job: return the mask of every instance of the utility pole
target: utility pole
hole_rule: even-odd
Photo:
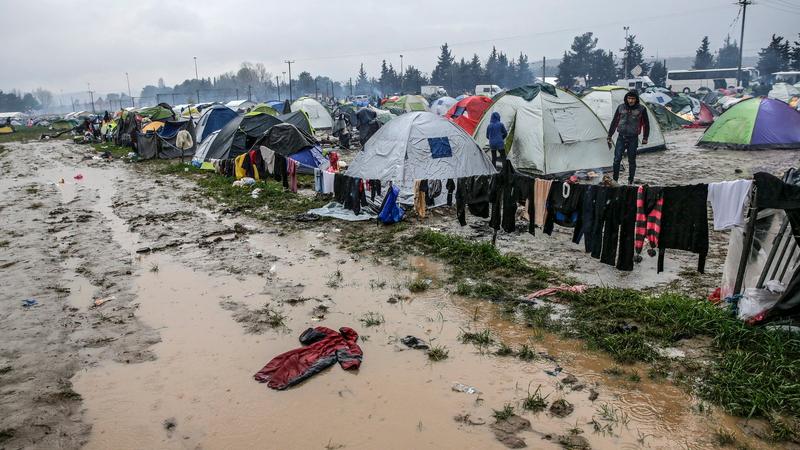
[[[317,78],[314,78],[315,92],[315,99],[319,100],[319,93],[317,81]]]
[[[92,104],[92,112],[95,113],[96,113],[95,108],[95,106],[93,98],[93,92],[90,87],[90,83],[87,83],[87,89],[90,94],[90,96]]]
[[[741,86],[742,77],[741,75],[743,52],[744,35],[746,14],[747,6],[753,3],[752,0],[738,0],[738,5],[740,5],[742,9],[742,18],[740,38],[739,45],[739,55],[737,71],[737,87]]]
[[[195,79],[199,79],[197,64],[197,57],[195,56],[192,58],[194,59],[195,71],[196,75]]]
[[[277,74],[275,78],[276,78],[277,96],[277,100],[280,101],[280,86],[279,77]]]
[[[131,97],[132,98],[130,85],[129,76],[128,72],[125,72],[127,84],[129,97]]]
[[[350,92],[350,96],[353,97],[353,88],[352,77],[349,78]]]
[[[404,91],[403,92],[404,79],[404,73],[403,60],[403,56],[404,55],[400,54],[401,65],[400,78],[400,82],[401,82],[400,87],[401,95]]]
[[[624,26],[625,36],[625,46],[624,50],[625,54],[624,58],[624,68],[623,79],[627,79],[628,77],[628,57],[629,51],[628,34],[630,27],[628,26]]]
[[[545,82],[546,74],[546,57],[543,56],[542,65],[542,82]]]
[[[252,98],[251,87],[252,86],[248,85],[248,101],[252,101]]]
[[[295,63],[295,61],[285,60],[287,61],[284,62],[288,64],[289,80],[289,102],[291,103],[293,100],[292,85],[291,64]]]

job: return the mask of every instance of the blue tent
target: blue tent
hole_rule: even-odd
[[[237,116],[237,113],[231,109],[222,105],[214,104],[205,109],[197,123],[195,139],[197,143],[201,143],[206,137],[221,129]]]

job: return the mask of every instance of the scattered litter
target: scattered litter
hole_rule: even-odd
[[[263,253],[259,251],[260,252],[256,252],[256,255],[255,253],[256,258],[263,258]]]
[[[103,298],[94,300],[94,307],[98,307],[102,305],[107,302],[114,300],[115,298],[114,296],[110,296],[110,297]]]
[[[240,187],[249,186],[255,184],[255,179],[249,177],[245,177],[240,179],[233,182],[232,186]]]
[[[454,383],[451,388],[452,390],[456,392],[460,392],[468,394],[479,394],[481,393],[477,388],[460,383]]]
[[[587,285],[576,285],[574,286],[562,285],[557,287],[546,288],[532,293],[527,296],[527,300],[532,300],[537,298],[549,296],[557,293],[562,292],[583,293],[587,289]]]
[[[295,216],[295,220],[299,222],[311,222],[320,220],[321,216],[317,214],[308,212],[310,213],[304,213],[298,214]]]
[[[483,419],[478,417],[473,417],[467,413],[465,414],[461,414],[454,416],[454,420],[457,422],[475,426],[483,425],[487,422]]]
[[[81,173],[77,173],[79,174],[76,174],[73,178],[77,180],[80,180],[84,178],[84,177]]]
[[[64,178],[62,178],[59,180],[59,184],[65,184],[65,182]]]
[[[269,270],[270,275],[271,274],[275,274],[277,270],[276,264],[272,264]]]
[[[422,350],[429,349],[429,345],[423,340],[413,336],[409,335],[400,339],[402,343],[410,348],[414,349],[418,349]]]
[[[26,299],[22,301],[22,306],[26,308],[29,308],[34,306],[38,306],[38,301],[34,299]]]
[[[258,198],[263,189],[259,188],[255,188],[251,193],[251,197],[255,199],[256,198]]]
[[[553,371],[549,370],[545,370],[544,372],[549,375],[552,376],[557,376],[563,369],[562,367],[558,366],[556,366]]]

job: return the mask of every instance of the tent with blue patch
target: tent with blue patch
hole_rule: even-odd
[[[210,135],[216,131],[220,130],[238,115],[234,110],[220,104],[214,104],[204,110],[197,123],[195,130],[195,140],[197,144],[201,143]]]
[[[495,174],[496,170],[487,156],[472,138],[461,127],[431,112],[411,112],[395,118],[379,129],[367,142],[363,149],[350,164],[346,174],[351,177],[388,182],[400,187],[401,202],[408,203],[409,196],[413,197],[413,185],[416,180],[440,180],[444,186],[445,180],[474,176]],[[447,192],[443,189],[444,197]]]

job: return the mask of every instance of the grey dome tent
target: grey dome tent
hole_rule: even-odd
[[[362,152],[358,154],[349,167],[346,174],[352,177],[374,180],[389,181],[400,184],[402,189],[406,189],[417,180],[445,180],[473,176],[495,174],[496,170],[486,155],[475,142],[461,127],[431,112],[411,112],[403,115],[389,122],[378,130],[367,142]]]

